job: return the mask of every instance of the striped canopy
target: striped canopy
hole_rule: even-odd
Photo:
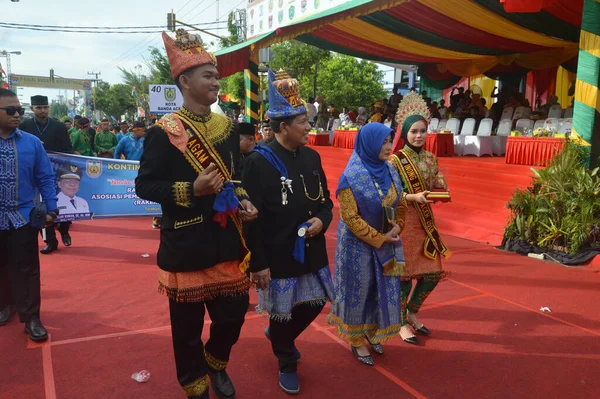
[[[577,57],[583,5],[584,0],[558,0],[547,2],[542,11],[534,13],[507,13],[499,0],[351,0],[346,3],[243,43],[216,52],[221,75],[226,76],[247,68],[251,48],[264,48],[273,44],[293,39],[328,50],[377,62],[418,65],[429,80],[441,80],[482,74],[499,76],[504,73],[551,68],[560,65],[574,72]]]

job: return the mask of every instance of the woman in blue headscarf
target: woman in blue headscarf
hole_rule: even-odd
[[[338,239],[335,258],[335,274],[334,283],[337,298],[327,319],[329,323],[337,327],[337,335],[349,343],[353,353],[361,363],[372,366],[374,362],[365,342],[369,343],[372,350],[378,354],[383,354],[382,342],[398,334],[401,328],[400,311],[400,276],[403,266],[404,255],[400,238],[407,206],[400,178],[397,172],[387,161],[392,149],[394,134],[393,130],[380,123],[369,123],[358,132],[354,151],[340,179],[337,194],[339,201],[341,218],[337,235]]]

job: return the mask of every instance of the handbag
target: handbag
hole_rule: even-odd
[[[39,202],[33,207],[30,213],[30,225],[37,230],[41,230],[46,224],[46,216],[48,213],[47,206],[45,202]]]

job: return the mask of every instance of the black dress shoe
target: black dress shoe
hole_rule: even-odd
[[[216,372],[209,370],[208,372],[210,379],[211,386],[217,395],[222,399],[233,399],[235,396],[235,389],[226,371],[225,370]]]
[[[24,332],[29,335],[29,337],[32,341],[39,342],[47,340],[48,336],[47,330],[45,328],[42,324],[40,320],[36,318],[31,320],[25,324]]]
[[[351,350],[359,362],[368,366],[374,366],[374,361],[371,355],[365,356],[363,356],[359,355],[355,347],[351,347]]]
[[[299,362],[301,358],[301,355],[299,351],[294,344],[294,355],[297,363],[298,362]],[[264,333],[266,337],[270,342],[271,340],[270,331],[269,327],[266,327],[264,331]]]
[[[57,245],[53,245],[47,244],[44,248],[40,250],[40,253],[45,254],[49,254],[54,251],[57,250]]]
[[[71,246],[72,242],[71,240],[71,236],[68,234],[66,234],[61,236],[63,244],[67,247]]]
[[[415,331],[421,334],[425,335],[429,335],[432,333],[423,325],[418,328],[415,328]]]
[[[11,305],[9,305],[0,310],[0,326],[2,326],[8,324],[11,320],[14,314],[14,313],[13,309]]]
[[[410,336],[412,337],[404,338],[403,337],[404,342],[406,342],[410,344],[417,345],[418,345],[418,341],[416,337],[414,336]]]
[[[384,350],[382,344],[380,343],[375,344],[370,341],[368,337],[365,336],[365,337],[371,348],[376,354],[382,355],[384,354]]]

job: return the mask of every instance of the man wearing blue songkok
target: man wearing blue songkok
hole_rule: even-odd
[[[269,326],[265,331],[279,364],[279,385],[288,395],[300,392],[296,365],[301,356],[295,345],[295,340],[318,316],[326,302],[334,299],[333,287],[326,249],[325,233],[332,219],[332,203],[319,154],[306,146],[311,127],[306,108],[299,96],[299,83],[281,71],[276,75],[269,70],[269,108],[268,115],[276,139],[266,146],[257,146],[246,161],[242,183],[260,214],[255,221],[247,225],[248,246],[251,252],[250,269],[253,281],[259,291],[257,312],[269,316]]]

